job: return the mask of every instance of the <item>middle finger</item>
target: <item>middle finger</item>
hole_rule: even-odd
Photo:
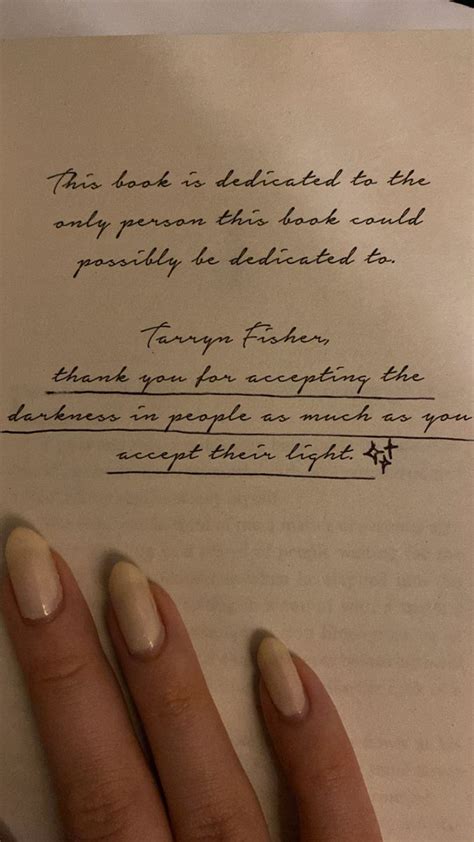
[[[268,833],[259,803],[233,748],[210,694],[189,637],[177,610],[169,595],[155,585],[150,585],[144,575],[135,565],[122,561],[115,565],[110,580],[109,587],[113,609],[109,614],[110,633],[128,685],[147,733],[167,802],[173,831],[178,842],[194,842],[199,839],[228,839],[234,842],[269,842]]]

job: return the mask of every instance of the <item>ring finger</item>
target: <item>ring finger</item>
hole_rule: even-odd
[[[73,841],[107,839],[117,842],[171,842],[169,825],[155,784],[133,731],[119,687],[100,645],[95,627],[84,599],[69,569],[60,556],[50,550],[46,541],[30,529],[19,527],[10,534],[5,550],[10,577],[2,582],[1,597],[5,621],[26,679],[40,733],[51,766],[67,837]]]

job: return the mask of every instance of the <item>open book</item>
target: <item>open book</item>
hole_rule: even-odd
[[[266,753],[252,687],[251,642],[256,629],[269,629],[310,662],[329,687],[354,742],[387,842],[466,842],[471,836],[471,717],[469,461],[472,450],[470,201],[469,104],[470,35],[459,31],[304,35],[80,38],[12,42],[2,45],[1,183],[2,187],[1,465],[5,530],[22,520],[37,528],[69,561],[102,629],[103,571],[110,554],[129,556],[173,594],[189,627],[214,696],[275,833],[280,838],[278,786]],[[20,677],[3,631],[0,640],[2,699],[0,812],[20,840],[59,840],[55,808]]]

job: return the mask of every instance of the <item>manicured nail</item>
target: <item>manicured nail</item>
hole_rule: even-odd
[[[114,565],[109,581],[109,591],[113,608],[124,639],[131,654],[143,655],[148,654],[154,654],[159,648],[164,638],[164,627],[159,616],[155,602],[147,578],[138,567],[129,562],[120,561]]]
[[[273,703],[284,717],[300,717],[306,712],[307,700],[303,686],[290,653],[286,646],[277,639],[269,636],[263,639],[258,649],[257,660],[263,681]]]
[[[31,620],[38,620],[50,617],[58,608],[62,601],[63,593],[57,569],[48,544],[40,535],[31,529],[23,527],[17,527],[9,535],[5,549],[5,555],[9,574],[19,609],[23,618]]]

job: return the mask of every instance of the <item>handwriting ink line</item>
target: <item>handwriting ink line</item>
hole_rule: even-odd
[[[105,472],[109,475],[128,475],[132,474],[139,475],[165,475],[169,476],[174,475],[197,476],[222,476],[226,477],[239,476],[252,476],[288,478],[321,479],[342,480],[375,480],[374,476],[340,476],[278,473],[260,472],[230,472],[196,471],[183,471],[179,470],[173,471],[121,470],[112,470]]]
[[[169,397],[186,396],[190,397],[213,396],[247,397],[293,399],[342,399],[349,400],[353,399],[364,400],[421,401],[432,401],[436,399],[431,396],[383,396],[355,395],[309,395],[305,394],[295,395],[284,395],[272,393],[223,392],[191,392],[187,391],[179,392],[151,392],[116,390],[45,390],[46,395],[116,395],[150,397],[158,396]]]
[[[163,428],[111,427],[113,428],[52,428],[28,430],[12,430],[8,429],[0,430],[0,434],[11,435],[28,435],[58,433],[126,433],[130,432],[139,433],[157,433],[199,436],[197,435],[224,437],[262,437],[276,438],[283,437],[298,438],[311,437],[381,439],[385,439],[389,437],[393,439],[428,441],[474,442],[474,438],[452,437],[448,436],[402,435],[388,431],[384,434],[361,433],[357,434],[339,433],[304,432],[296,433],[284,432],[280,433],[272,432],[259,432],[199,431],[176,429],[167,430]]]

